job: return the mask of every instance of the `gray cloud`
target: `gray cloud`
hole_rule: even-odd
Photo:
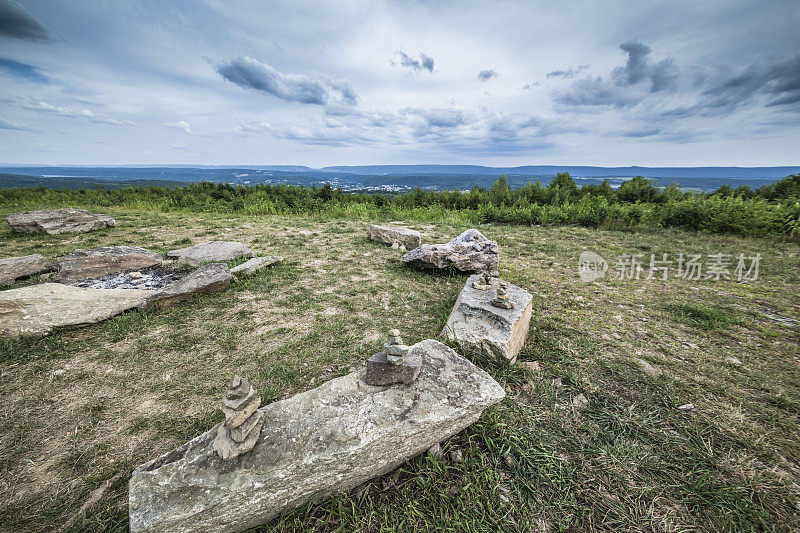
[[[610,106],[616,108],[621,108],[634,105],[640,101],[640,97],[632,94],[616,85],[605,81],[601,77],[593,78],[589,77],[574,82],[568,91],[555,94],[555,100],[561,104],[571,106]]]
[[[524,85],[522,87],[523,90],[530,90],[541,85],[540,84],[539,82],[534,82],[532,83],[527,83]]]
[[[44,41],[49,39],[48,33],[42,25],[32,17],[17,3],[10,0],[0,0],[0,35],[26,40],[39,41]]]
[[[269,94],[284,100],[310,104],[326,105],[332,97],[349,105],[355,105],[358,100],[357,94],[349,82],[342,80],[330,80],[326,78],[314,79],[304,75],[294,74],[286,74],[279,72],[269,65],[246,56],[241,56],[222,63],[215,70],[225,79],[243,88],[251,89]]]
[[[0,129],[17,130],[28,130],[29,128],[11,123],[6,120],[2,118],[0,118]]]
[[[765,94],[768,98],[767,107],[785,106],[789,108],[796,104],[800,103],[800,53],[792,57],[785,58],[765,67],[761,64],[752,65],[737,75],[714,81],[703,93],[707,98],[702,102],[703,106],[727,111],[752,101],[758,94]]]
[[[46,84],[50,81],[33,66],[6,58],[0,56],[0,71],[4,72],[12,76],[38,83]]]
[[[400,58],[400,65],[410,68],[415,72],[426,70],[433,73],[434,67],[434,59],[431,57],[423,53],[419,53],[419,59],[413,59],[402,50],[398,50],[394,54]],[[394,59],[391,64],[395,65]]]
[[[651,81],[650,92],[657,92],[675,87],[678,77],[678,70],[673,59],[665,59],[657,63],[652,63],[649,59],[650,47],[638,41],[630,41],[620,45],[620,49],[628,55],[626,66],[616,68],[612,73],[612,77],[618,85],[634,85],[644,81]]]
[[[487,69],[479,72],[477,78],[481,81],[487,81],[500,75],[493,69]]]
[[[547,73],[546,78],[554,78],[569,79],[574,77],[574,76],[587,69],[590,65],[580,65],[577,67],[572,67],[566,70],[560,70],[554,71]]]

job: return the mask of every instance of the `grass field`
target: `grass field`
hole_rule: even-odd
[[[796,240],[757,239],[679,231],[621,232],[578,227],[479,226],[480,231],[501,245],[501,276],[533,293],[534,318],[520,361],[540,363],[504,368],[473,354],[465,354],[504,385],[508,398],[484,414],[479,422],[443,444],[444,458],[419,457],[388,475],[323,504],[306,506],[270,523],[263,531],[697,531],[790,531],[800,529],[800,327],[789,319],[800,320],[800,247]],[[125,531],[127,527],[127,481],[133,468],[197,435],[223,418],[218,406],[226,383],[236,372],[250,377],[266,403],[289,396],[357,368],[382,345],[386,329],[398,326],[408,344],[438,335],[466,277],[417,271],[402,266],[399,251],[366,240],[367,220],[141,213],[111,208],[118,227],[83,235],[22,236],[0,226],[0,257],[40,253],[52,259],[78,248],[127,244],[163,251],[209,240],[241,240],[260,255],[283,255],[285,262],[221,291],[164,311],[130,312],[85,329],[58,331],[43,338],[0,341],[0,531]],[[577,276],[577,258],[583,250],[593,250],[611,262],[619,254],[762,254],[758,281],[616,280],[609,277],[585,284]],[[406,221],[430,243],[447,241],[467,227]],[[452,460],[453,450],[460,450],[463,461]]]

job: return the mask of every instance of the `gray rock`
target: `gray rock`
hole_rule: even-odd
[[[0,286],[14,284],[17,279],[51,271],[54,267],[54,264],[39,254],[33,254],[25,256],[0,259]]]
[[[442,451],[440,443],[436,443],[427,450],[427,455],[433,458],[439,460],[442,456]]]
[[[189,247],[170,251],[166,254],[169,259],[176,259],[179,264],[186,264],[196,267],[211,262],[227,261],[241,257],[252,258],[256,255],[241,242],[227,241],[213,241]]]
[[[81,280],[94,278],[110,274],[132,270],[137,270],[154,266],[160,264],[162,260],[161,255],[143,248],[128,246],[115,246],[113,247],[101,247],[89,249],[78,249],[72,254],[62,257],[57,261],[58,277],[62,282],[71,283]]]
[[[486,238],[476,229],[469,229],[446,244],[427,244],[410,251],[403,256],[402,260],[405,264],[419,268],[436,269],[445,269],[452,265],[459,271],[466,272],[486,273],[497,276],[499,263],[499,249],[497,243]]]
[[[164,309],[197,295],[227,289],[233,277],[229,268],[225,263],[212,263],[202,267],[182,278],[176,282],[148,296],[146,300],[141,307],[145,308],[154,307]]]
[[[363,382],[364,370],[329,381],[317,388],[258,409],[265,414],[259,440],[251,451],[233,460],[222,460],[212,448],[218,426],[180,447],[136,469],[129,483],[130,532],[134,533],[240,531],[262,524],[281,513],[295,508],[308,501],[322,501],[334,493],[350,490],[393,469],[474,423],[484,409],[500,401],[505,395],[502,387],[485,372],[438,341],[426,340],[413,347],[422,354],[423,364],[419,378],[412,385],[385,387],[370,386]]]
[[[525,342],[529,329],[532,312],[532,296],[528,291],[509,283],[507,289],[509,302],[515,304],[509,309],[496,307],[492,303],[495,293],[492,289],[482,290],[474,286],[483,282],[482,276],[477,274],[469,277],[452,310],[449,318],[442,332],[449,340],[458,342],[460,346],[466,350],[475,350],[493,356],[497,356],[504,361],[513,363]],[[497,288],[502,281],[498,278],[491,278],[490,283],[493,288]]]
[[[417,231],[402,227],[374,225],[370,225],[368,231],[368,235],[371,240],[384,244],[392,246],[393,245],[402,246],[409,250],[417,248],[421,245],[421,234]]]
[[[661,371],[654,367],[649,363],[643,359],[637,359],[636,361],[640,367],[643,372],[647,375],[651,377],[658,377],[661,373]]]
[[[421,369],[422,361],[421,354],[409,350],[409,353],[401,359],[399,363],[394,363],[389,361],[385,352],[380,352],[375,354],[368,360],[365,376],[365,382],[370,385],[390,385],[399,383],[408,384],[413,383],[419,375]]]
[[[252,275],[259,270],[273,265],[282,262],[283,258],[279,256],[268,256],[264,257],[255,257],[231,269],[231,273],[237,276],[246,275]]]
[[[113,226],[117,225],[114,219],[108,215],[91,213],[85,210],[73,208],[65,208],[55,210],[29,211],[13,214],[5,218],[14,231],[22,233],[46,233],[51,235],[65,233],[81,233]]]
[[[147,292],[134,289],[90,289],[70,286],[58,283],[45,283],[0,292],[0,335],[10,337],[22,335],[42,335],[57,327],[78,327],[99,322],[124,311],[141,305],[147,297]]]

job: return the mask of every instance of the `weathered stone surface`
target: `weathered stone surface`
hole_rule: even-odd
[[[171,532],[240,531],[266,522],[281,512],[295,508],[310,500],[320,501],[339,491],[347,491],[370,479],[390,471],[475,422],[483,410],[501,400],[506,393],[487,373],[435,340],[426,340],[411,347],[422,357],[422,371],[414,384],[388,387],[369,386],[365,383],[363,370],[329,381],[317,388],[258,409],[265,414],[259,441],[251,451],[233,460],[222,460],[212,447],[219,425],[180,447],[136,469],[129,483],[130,532]]]
[[[255,254],[241,242],[227,241],[213,241],[189,247],[170,251],[166,254],[168,258],[177,260],[179,264],[186,264],[197,267],[209,262],[228,261],[243,256],[249,258],[255,257]]]
[[[499,257],[499,249],[497,243],[486,238],[476,229],[469,229],[446,244],[422,245],[404,255],[402,261],[406,264],[420,268],[437,269],[443,269],[453,265],[458,271],[467,272],[488,273],[492,275],[498,275]]]
[[[223,263],[211,263],[200,268],[184,277],[178,281],[150,295],[142,305],[143,308],[155,307],[161,309],[167,308],[196,295],[226,289],[229,285],[233,277],[228,266]]]
[[[0,259],[0,286],[13,284],[17,279],[50,271],[54,269],[54,264],[39,254],[34,254],[25,256]]]
[[[386,352],[378,352],[371,357],[368,361],[365,376],[365,382],[370,385],[375,385],[379,386],[399,383],[408,384],[413,383],[419,375],[421,368],[422,360],[419,353],[415,354],[410,353],[402,358],[401,363],[397,364],[388,361]]]
[[[12,214],[5,219],[14,231],[22,233],[44,233],[51,234],[87,232],[108,227],[113,227],[117,224],[114,219],[108,215],[91,213],[85,210],[73,208],[64,208],[55,210],[29,211]]]
[[[0,292],[0,335],[11,337],[22,335],[38,335],[46,333],[55,327],[78,327],[99,322],[124,311],[141,305],[147,297],[147,291],[124,289],[90,289],[70,286],[58,283],[44,283]]]
[[[237,276],[243,276],[252,275],[259,270],[273,265],[282,262],[283,258],[279,256],[268,256],[264,257],[255,257],[231,269],[231,273]]]
[[[161,255],[143,248],[128,246],[116,246],[112,247],[101,247],[89,249],[78,249],[72,254],[62,257],[57,261],[58,275],[59,279],[66,283],[72,283],[80,280],[94,278],[115,273],[146,268],[160,264],[162,260]]]
[[[368,231],[368,235],[371,240],[385,244],[390,246],[395,244],[404,246],[408,250],[415,249],[421,245],[421,234],[417,231],[402,227],[374,225],[370,225]]]
[[[480,286],[483,281],[481,275],[472,275],[468,279],[453,308],[450,316],[442,332],[448,339],[457,341],[464,349],[476,350],[489,355],[495,355],[508,362],[514,362],[525,341],[529,328],[532,311],[532,295],[525,290],[512,284],[507,284],[508,300],[515,305],[510,309],[505,309],[494,306],[491,302],[495,295],[495,291],[503,281],[498,278],[492,278],[490,282],[493,289],[483,290],[476,288],[476,284]]]

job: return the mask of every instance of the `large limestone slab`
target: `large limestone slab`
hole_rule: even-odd
[[[222,460],[212,448],[218,426],[180,447],[136,469],[129,483],[130,532],[171,532],[240,531],[266,522],[280,513],[297,507],[310,500],[320,501],[339,491],[345,491],[387,472],[475,422],[483,410],[501,400],[505,394],[501,386],[486,373],[446,346],[434,340],[425,340],[413,346],[411,351],[422,358],[422,368],[418,379],[410,385],[370,386],[364,383],[364,369],[330,381],[312,390],[260,408],[265,420],[259,439],[252,450],[232,460]]]
[[[472,275],[468,279],[453,308],[442,334],[452,341],[456,341],[464,350],[475,350],[511,363],[515,362],[518,354],[523,346],[529,330],[532,312],[532,297],[529,292],[512,284],[507,284],[508,298],[513,305],[511,309],[497,307],[491,303],[501,282],[500,278],[491,278],[491,288],[481,290],[473,285],[482,286],[482,275]]]
[[[50,271],[54,269],[54,264],[41,255],[37,254],[33,254],[25,256],[0,259],[0,286],[14,284],[17,279],[34,275]]]
[[[59,279],[66,283],[71,283],[84,279],[88,279],[125,271],[138,270],[161,264],[162,259],[161,255],[143,248],[128,246],[115,246],[113,247],[101,247],[89,249],[78,249],[72,254],[60,258],[57,262]]]
[[[161,309],[167,308],[197,295],[225,289],[229,286],[233,277],[229,268],[225,263],[211,263],[200,268],[168,286],[150,295],[142,305],[143,308],[155,307]]]
[[[92,213],[85,210],[73,208],[65,208],[54,210],[30,211],[12,214],[5,219],[14,231],[22,233],[44,233],[51,234],[87,232],[108,227],[113,227],[117,224],[114,219],[108,215]]]
[[[420,268],[435,269],[444,269],[453,266],[458,270],[464,272],[486,273],[497,276],[499,263],[499,250],[497,242],[489,240],[476,229],[469,229],[448,243],[442,244],[426,244],[408,252],[403,256],[402,261],[406,264]]]
[[[421,236],[420,232],[408,228],[392,226],[370,225],[368,231],[368,235],[371,240],[388,245],[401,245],[408,250],[415,249],[421,245]]]
[[[168,258],[177,260],[179,264],[186,264],[197,267],[209,262],[215,262],[232,260],[243,256],[249,258],[255,257],[255,254],[241,242],[229,241],[211,241],[190,247],[170,251],[166,254]]]
[[[11,337],[23,335],[42,335],[57,327],[78,327],[99,322],[124,311],[141,305],[147,296],[147,291],[132,289],[90,289],[70,286],[57,283],[45,283],[0,292],[0,335]]]

